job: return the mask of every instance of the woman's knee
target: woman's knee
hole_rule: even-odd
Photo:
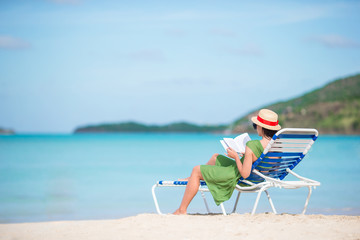
[[[214,153],[210,159],[207,164],[210,165],[215,165],[217,157],[220,155],[216,153],[215,155]]]
[[[192,171],[192,175],[199,175],[201,173],[200,169],[200,165],[196,166],[195,166]]]

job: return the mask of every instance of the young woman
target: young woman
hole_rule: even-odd
[[[237,153],[231,148],[227,148],[227,157],[223,155],[215,154],[211,157],[207,164],[194,167],[190,177],[186,179],[188,182],[180,207],[173,213],[178,215],[187,213],[187,208],[191,201],[198,191],[200,180],[204,180],[206,183],[213,197],[216,204],[218,205],[230,198],[240,177],[247,178],[250,174],[252,163],[256,161],[273,136],[281,127],[278,123],[278,115],[273,111],[266,109],[261,109],[257,116],[251,118],[254,128],[262,140],[254,140],[247,142],[245,152],[242,158],[240,159]]]

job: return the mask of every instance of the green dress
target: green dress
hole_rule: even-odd
[[[201,165],[200,170],[205,181],[213,197],[216,204],[218,205],[227,200],[231,197],[236,185],[238,181],[241,176],[239,172],[235,161],[227,156],[222,155],[218,155],[215,165]],[[246,146],[250,148],[258,159],[264,150],[259,140],[253,140],[247,142]],[[244,157],[239,160],[243,163]]]

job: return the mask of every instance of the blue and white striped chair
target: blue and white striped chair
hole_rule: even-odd
[[[318,136],[318,132],[316,129],[294,128],[286,128],[277,132],[269,143],[260,157],[253,163],[251,175],[246,179],[241,178],[235,188],[239,192],[236,199],[232,213],[235,212],[241,193],[258,193],[252,212],[252,216],[255,212],[262,192],[265,192],[267,196],[272,209],[275,214],[277,213],[267,189],[274,187],[285,189],[295,189],[303,187],[307,187],[309,191],[302,214],[305,214],[312,191],[312,187],[320,186],[319,182],[306,178],[300,176],[291,170],[296,167],[305,156]],[[187,185],[187,181],[158,181],[152,188],[152,193],[156,209],[158,214],[162,214],[159,207],[155,192],[156,187],[183,187]],[[210,212],[204,193],[209,191],[204,181],[201,181],[199,188],[208,212]],[[298,181],[285,181],[283,180],[289,173],[299,179]],[[223,214],[227,215],[223,204],[220,204]]]

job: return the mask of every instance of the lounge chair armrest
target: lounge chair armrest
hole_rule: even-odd
[[[292,181],[284,181],[266,176],[256,170],[253,170],[253,172],[266,180],[266,182],[268,182],[272,184],[276,187],[287,187],[285,186],[292,187],[296,187],[300,186],[298,182]],[[310,186],[308,185],[315,186],[320,186],[320,183],[316,181],[310,179],[304,178],[300,176],[295,173],[297,176],[295,177],[300,177],[299,179],[306,185],[300,185],[303,186]]]
[[[301,176],[297,174],[288,168],[285,170],[288,172],[299,179],[303,181],[313,183],[319,185],[320,185],[320,182],[307,178]]]

